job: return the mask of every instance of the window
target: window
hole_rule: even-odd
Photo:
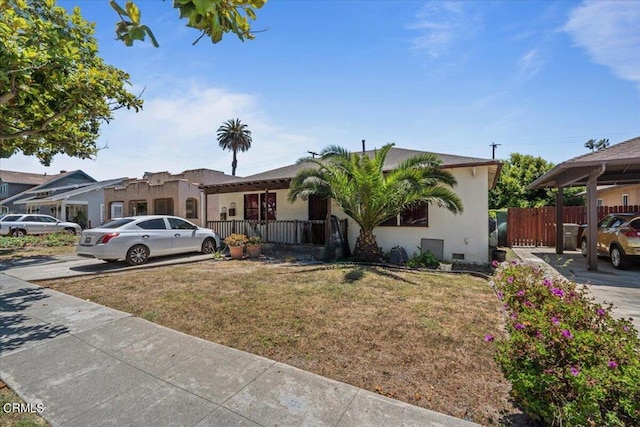
[[[141,216],[146,215],[148,214],[147,207],[147,201],[145,200],[140,200],[136,201],[131,201],[130,204],[130,209],[131,215],[136,216]]]
[[[596,204],[597,207],[599,207],[603,206],[603,199],[597,199]]]
[[[158,215],[174,215],[174,210],[173,199],[169,198],[165,198],[163,199],[158,199],[154,200],[154,213]]]
[[[259,216],[258,194],[248,194],[244,196],[244,220],[258,220]]]
[[[133,219],[127,218],[125,219],[117,219],[109,222],[100,226],[100,228],[118,228],[129,223],[134,221]]]
[[[57,219],[50,216],[41,216],[37,218],[39,218],[40,222],[47,223],[57,223],[58,221]]]
[[[166,226],[165,222],[163,218],[154,218],[156,219],[152,219],[140,222],[141,223],[136,224],[136,226],[142,229],[151,230],[166,230]]]
[[[25,216],[22,221],[27,222],[40,222],[39,218],[34,216]]]
[[[169,223],[172,230],[191,230],[196,229],[194,225],[188,222],[178,218],[168,218]]]
[[[424,203],[410,207],[401,212],[397,217],[392,217],[380,224],[380,226],[407,226],[418,227],[416,226],[424,227],[428,226],[428,204]]]
[[[629,195],[627,194],[623,194],[622,197],[622,206],[629,206]]]
[[[6,183],[0,185],[0,196],[3,196],[8,194],[8,184]]]
[[[186,201],[186,218],[198,218],[197,209],[197,200],[194,198],[188,198]]]
[[[123,212],[123,206],[124,206],[123,202],[112,202],[110,205],[110,218],[112,219],[116,219],[124,217]]]
[[[3,218],[2,219],[3,222],[13,222],[18,221],[18,219],[22,216],[20,215],[8,215]]]
[[[276,220],[276,193],[268,193],[265,198],[264,192],[259,194],[248,194],[244,196],[244,220]]]

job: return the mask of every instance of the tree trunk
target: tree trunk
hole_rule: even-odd
[[[361,228],[360,233],[356,241],[353,257],[356,261],[378,262],[382,261],[382,253],[381,249],[377,244],[375,236],[372,231],[366,231]]]
[[[236,175],[237,161],[237,151],[235,150],[233,150],[232,170],[232,176],[234,176]]]

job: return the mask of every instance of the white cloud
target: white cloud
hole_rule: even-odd
[[[417,50],[427,53],[431,58],[436,59],[449,52],[459,41],[467,39],[479,29],[479,20],[475,17],[470,15],[463,7],[463,2],[446,1],[448,2],[430,2],[420,9],[416,16],[416,21],[408,26],[409,29],[417,30],[419,35],[413,39],[413,47]]]
[[[640,1],[601,1],[599,2],[587,2],[571,11],[568,21],[563,28],[571,37],[576,45],[586,49],[593,62],[604,65],[610,68],[614,75],[622,79],[631,81],[640,87]]]
[[[119,111],[112,123],[103,126],[99,146],[108,144],[108,148],[100,151],[96,160],[81,160],[57,155],[49,168],[44,168],[33,158],[18,156],[1,160],[0,168],[23,171],[56,173],[62,169],[68,170],[81,169],[98,180],[126,176],[140,178],[145,171],[168,171],[175,173],[194,168],[209,168],[231,173],[232,153],[220,149],[216,136],[217,129],[225,121],[232,118],[240,118],[252,132],[252,147],[246,152],[238,154],[238,175],[244,176],[289,164],[306,155],[306,149],[314,144],[311,139],[273,123],[271,118],[263,111],[258,97],[248,94],[230,92],[223,89],[203,86],[197,83],[182,84],[174,81],[172,85],[162,85],[173,89],[160,96],[144,96],[144,108],[141,112]]]
[[[539,49],[531,49],[522,56],[518,61],[518,70],[521,77],[525,79],[529,79],[535,76],[540,70],[542,66],[542,61],[540,57]]]

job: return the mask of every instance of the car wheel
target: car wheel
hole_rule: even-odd
[[[588,247],[586,239],[582,239],[581,244],[581,252],[584,257],[588,256],[587,255]]]
[[[216,244],[214,239],[210,237],[208,237],[203,241],[201,249],[201,252],[205,254],[211,254],[215,252],[217,248],[216,249]]]
[[[149,256],[149,250],[146,246],[142,245],[135,245],[128,250],[126,255],[126,259],[125,259],[128,264],[133,266],[138,265],[144,264],[148,260]]]
[[[617,269],[624,269],[628,267],[628,263],[624,253],[617,245],[611,248],[610,254],[612,265]]]
[[[12,230],[12,236],[15,237],[23,237],[26,235],[26,231],[22,229],[16,229]]]
[[[63,231],[65,234],[74,235],[76,234],[76,230],[73,228],[65,228]]]

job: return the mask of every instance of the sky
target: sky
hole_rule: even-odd
[[[102,126],[98,145],[102,148],[94,160],[79,160],[59,154],[47,168],[34,159],[20,155],[0,160],[0,169],[51,174],[64,170],[81,169],[98,180],[122,177],[140,178],[146,172],[208,168],[231,173],[232,154],[219,148],[215,132],[225,121],[237,117],[251,129],[253,142],[249,151],[239,153],[237,175],[246,176],[294,163],[298,159],[333,144],[360,151],[362,138],[370,149],[394,142],[397,147],[491,159],[491,144],[496,143],[496,159],[507,159],[512,151],[542,157],[556,164],[589,151],[583,145],[589,139],[608,138],[612,144],[640,136],[640,1],[458,1],[432,2],[391,0],[271,0],[258,12],[256,40],[241,42],[231,33],[215,46],[205,37],[193,46],[200,33],[187,27],[169,1],[138,0],[143,22],[151,27],[161,46],[155,49],[148,41],[129,47],[114,39],[117,16],[106,0],[58,1],[67,8],[79,5],[85,19],[96,23],[96,35],[104,61],[130,73],[133,93],[143,92],[143,112],[117,111],[112,122]]]

